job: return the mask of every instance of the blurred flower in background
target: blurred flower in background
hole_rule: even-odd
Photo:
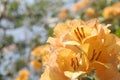
[[[30,75],[29,71],[25,70],[22,70],[19,72],[19,76],[14,80],[29,80],[29,73]]]
[[[86,15],[91,16],[97,16],[97,15],[94,10],[93,8],[88,8],[85,12]]]
[[[68,15],[68,10],[66,8],[62,8],[64,9],[61,9],[60,13],[58,15],[59,18],[62,19],[66,19]]]
[[[80,1],[73,6],[72,9],[73,12],[76,12],[87,6],[89,6],[87,5],[91,2],[87,0],[82,0]]]

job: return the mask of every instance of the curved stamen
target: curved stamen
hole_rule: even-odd
[[[91,61],[93,61],[95,56],[95,50],[94,48],[92,56],[90,60]]]
[[[78,27],[77,28],[78,34],[79,34],[82,39],[83,37],[83,36],[80,31]]]
[[[82,27],[81,26],[81,30],[83,34],[84,39],[85,37],[84,28]]]
[[[102,52],[103,51],[100,51],[97,56],[95,60],[98,60]]]
[[[79,39],[81,43],[81,38],[75,29],[74,32],[76,35],[78,39],[78,41]]]
[[[73,68],[75,72],[77,70],[79,66],[79,62],[77,58],[77,57],[73,58],[71,60],[71,65]]]
[[[96,51],[95,50],[94,48],[91,59],[90,60],[90,61],[94,61],[92,60],[97,61],[98,60],[102,52],[101,50],[99,53],[94,52]]]
[[[80,41],[81,42],[83,38],[84,40],[85,36],[85,35],[83,27],[82,26],[79,30],[78,26],[74,31],[74,32],[76,36]]]

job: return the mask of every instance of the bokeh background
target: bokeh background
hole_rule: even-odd
[[[87,20],[95,18],[99,19],[101,23],[107,24],[111,24],[111,27],[108,28],[110,28],[112,33],[116,34],[119,38],[120,36],[120,0],[0,0],[0,80],[18,80],[18,79],[15,78],[19,77],[20,73],[21,70],[25,70],[29,71],[29,79],[25,79],[28,80],[39,80],[41,74],[44,70],[43,69],[39,70],[37,70],[31,65],[31,61],[34,57],[35,56],[31,55],[31,51],[38,46],[45,44],[47,39],[49,36],[53,36],[53,30],[57,23],[67,21],[65,20],[74,19],[78,19]],[[24,79],[19,79],[19,80],[23,80]]]

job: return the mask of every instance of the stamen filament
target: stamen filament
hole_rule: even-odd
[[[71,60],[71,65],[76,72],[77,68],[78,70],[79,64],[77,57],[73,58]]]
[[[95,54],[95,48],[93,51],[92,58],[91,57],[90,61],[93,61]]]
[[[95,60],[98,60],[100,55],[101,55],[102,52],[100,51],[97,56]]]
[[[74,30],[75,33],[77,37],[80,41],[81,43],[81,39],[76,30]]]
[[[78,34],[79,34],[81,38],[83,38],[82,34],[80,32],[79,28],[77,27]]]
[[[81,26],[81,30],[83,34],[84,39],[85,37],[84,28],[82,27]]]

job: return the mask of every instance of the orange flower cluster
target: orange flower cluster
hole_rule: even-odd
[[[93,16],[96,17],[97,15],[94,9],[92,8],[87,8],[87,11],[86,9],[85,14],[89,16]]]
[[[113,34],[111,34],[109,29],[108,28],[109,25],[101,25],[97,19],[93,19],[93,20],[86,21],[78,20],[69,20],[64,23],[58,23],[54,30],[54,37],[49,37],[47,42],[49,42],[50,43],[48,51],[47,51],[49,55],[49,58],[47,62],[45,60],[46,65],[45,66],[45,71],[42,75],[40,80],[77,80],[81,78],[81,75],[83,75],[93,70],[94,68],[95,72],[95,75],[102,80],[118,80],[120,75],[120,74],[118,71],[117,66],[119,62],[118,56],[120,51],[120,39],[118,38]],[[42,48],[38,50],[41,51],[45,48]]]
[[[108,19],[108,18],[112,18],[118,16],[120,16],[120,2],[116,3],[114,5],[104,8],[103,12],[103,16]]]
[[[30,74],[28,70],[22,70],[19,72],[19,76],[14,80],[29,80],[29,74]]]
[[[59,18],[62,19],[62,20],[67,18],[68,16],[68,12],[69,12],[66,8],[62,8],[59,14],[58,15]]]
[[[76,12],[81,9],[83,8],[91,2],[88,0],[83,0],[77,3],[72,7],[72,11],[75,12]]]

